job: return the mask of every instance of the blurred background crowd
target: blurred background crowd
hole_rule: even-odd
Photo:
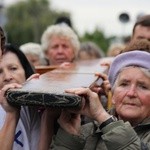
[[[109,49],[121,47],[129,41],[133,26],[136,20],[141,16],[148,13],[148,0],[144,0],[138,4],[134,0],[127,2],[122,1],[122,2],[117,1],[113,2],[102,1],[88,1],[88,4],[84,1],[70,1],[66,0],[62,1],[44,0],[1,0],[0,3],[0,24],[4,29],[6,33],[7,37],[7,41],[16,45],[19,47],[23,44],[30,42],[36,43],[40,44],[42,34],[47,27],[48,26],[54,24],[58,22],[62,19],[67,20],[69,24],[74,30],[78,36],[81,42],[86,42],[88,41],[93,42],[102,50],[105,55],[107,55]],[[130,6],[134,3],[133,7]],[[86,23],[87,29],[85,26]],[[137,5],[139,6],[137,9]],[[86,21],[89,20],[89,22]]]

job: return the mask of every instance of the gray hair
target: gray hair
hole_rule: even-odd
[[[104,57],[104,53],[102,49],[95,43],[91,41],[87,41],[82,43],[81,44],[80,49],[78,53],[78,57],[80,57],[80,52],[85,51],[87,54],[92,56],[93,54],[95,57],[96,58],[100,58]]]
[[[123,68],[119,71],[119,72],[114,83],[113,88],[112,86],[112,91],[114,91],[114,87],[115,88],[119,78],[120,73],[124,70],[128,68],[135,67],[139,68],[144,74],[145,75],[149,78],[150,78],[150,70],[149,69],[137,66],[128,66]]]
[[[74,31],[67,25],[65,23],[61,23],[61,24],[52,25],[48,27],[47,28],[44,32],[41,38],[41,43],[43,51],[47,51],[50,44],[51,44],[51,40],[50,40],[53,36],[57,36],[64,37],[68,39],[72,45],[74,49],[75,56],[76,56],[80,47],[80,43],[78,37]]]
[[[36,43],[28,42],[30,43],[26,43],[22,45],[19,47],[21,51],[25,54],[33,54],[39,56],[43,53],[41,52],[43,52],[40,44]]]

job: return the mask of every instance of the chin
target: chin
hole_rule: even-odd
[[[130,112],[127,113],[123,112],[125,113],[121,113],[120,117],[124,120],[128,121],[129,120],[133,120],[137,118],[140,118],[138,117],[142,115],[138,115],[137,113],[128,113]]]
[[[141,115],[138,110],[132,109],[126,109],[124,110],[125,109],[118,111],[118,115],[119,113],[121,117],[122,115],[121,119],[122,117],[125,118],[137,118],[138,116],[142,116]]]

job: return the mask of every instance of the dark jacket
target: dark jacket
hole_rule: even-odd
[[[105,127],[100,131],[97,124],[89,123],[83,126],[81,130],[81,137],[69,134],[62,129],[61,128],[59,129],[57,134],[54,138],[51,146],[51,150],[150,150],[150,118],[146,119],[140,124],[134,128],[131,126],[129,122],[125,122],[125,123],[121,120],[114,122],[110,124]]]

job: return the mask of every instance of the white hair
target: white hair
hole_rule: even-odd
[[[50,44],[51,44],[51,40],[50,39],[54,36],[58,36],[67,38],[70,42],[74,49],[74,52],[76,56],[80,47],[80,43],[78,37],[74,31],[67,25],[65,23],[61,23],[61,24],[52,25],[48,27],[47,28],[44,32],[41,38],[41,43],[43,51],[47,51]]]
[[[40,44],[36,43],[28,42],[30,43],[26,43],[20,46],[20,50],[25,54],[32,54],[40,56],[42,52],[42,49]]]

